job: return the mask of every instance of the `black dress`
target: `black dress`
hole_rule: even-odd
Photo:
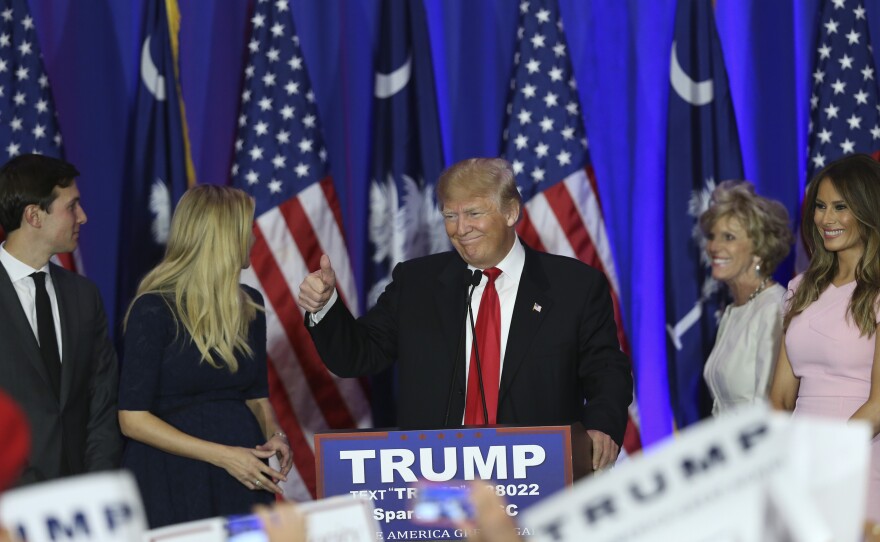
[[[181,431],[197,438],[226,445],[252,448],[266,441],[258,422],[244,401],[268,396],[266,357],[266,326],[264,313],[259,312],[249,328],[248,342],[255,354],[253,358],[238,354],[239,370],[233,374],[226,367],[218,369],[201,360],[201,354],[162,296],[149,293],[138,299],[132,309],[124,339],[124,354],[120,374],[119,409],[150,412]],[[275,499],[269,492],[249,490],[223,469],[204,462],[173,455],[129,438],[123,454],[122,466],[132,471],[138,482],[150,526],[155,527],[223,515],[248,513],[254,504],[271,502]],[[256,290],[242,286],[254,300],[262,306],[262,297]]]

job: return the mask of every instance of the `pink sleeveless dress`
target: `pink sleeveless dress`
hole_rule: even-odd
[[[785,336],[786,351],[795,376],[800,379],[800,383],[794,416],[807,415],[847,419],[867,400],[871,386],[871,376],[875,346],[875,337],[860,336],[858,328],[847,315],[847,308],[856,283],[852,282],[839,287],[831,285],[799,315],[792,319]],[[876,522],[880,521],[880,435],[872,440],[870,475],[868,494],[867,518]],[[802,279],[801,274],[789,283],[787,298],[792,295]]]

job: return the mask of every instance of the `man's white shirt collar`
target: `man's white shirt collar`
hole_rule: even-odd
[[[502,275],[499,279],[505,275],[510,279],[514,279],[515,282],[518,283],[523,272],[525,260],[525,250],[517,235],[515,239],[512,247],[504,259],[495,266],[502,271]],[[478,268],[469,265],[468,268],[472,271]]]
[[[19,260],[9,253],[5,248],[5,240],[0,246],[0,261],[6,270],[11,282],[14,283],[36,272],[41,271],[49,274],[49,264],[44,265],[41,269],[35,269]]]

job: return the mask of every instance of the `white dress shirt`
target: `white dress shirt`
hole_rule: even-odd
[[[5,242],[0,245],[0,261],[9,277],[20,301],[22,307],[38,343],[39,339],[36,307],[35,302],[36,288],[33,278],[29,276],[34,272],[43,271],[46,275],[45,284],[51,304],[60,360],[62,356],[62,337],[58,304],[57,298],[48,263],[40,269],[35,269],[17,259],[5,250]]]
[[[501,322],[501,335],[499,376],[503,373],[505,354],[518,288],[525,263],[525,251],[517,236],[510,251],[496,267],[502,271],[496,280],[495,287],[499,297]],[[471,305],[473,313],[473,324],[477,323],[480,304],[483,292],[488,282],[488,277],[484,274],[481,282],[474,290]],[[466,381],[469,374],[469,367],[473,342],[469,316],[466,328],[466,347],[465,357],[466,365],[465,369]],[[472,272],[476,267],[467,266]]]

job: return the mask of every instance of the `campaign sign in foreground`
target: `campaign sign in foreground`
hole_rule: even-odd
[[[457,528],[453,522],[420,523],[413,516],[413,508],[418,499],[420,484],[425,481],[446,484],[452,487],[465,487],[467,481],[482,480],[507,501],[506,512],[514,517],[533,504],[569,485],[586,471],[590,456],[588,436],[582,426],[458,428],[448,430],[329,433],[315,435],[318,497],[345,495],[369,499],[374,505],[373,516],[381,526],[374,540],[427,539],[431,540],[462,539],[468,534]],[[521,533],[530,535],[529,523],[521,523]]]
[[[0,495],[0,523],[24,542],[62,542],[68,540],[84,542],[139,542],[147,524],[140,495],[134,477],[127,470],[83,475],[42,483],[8,491]]]
[[[348,496],[339,496],[301,504],[300,511],[307,516],[307,542],[375,542],[379,527],[373,516],[373,503],[367,499],[359,498],[353,499]]]
[[[142,538],[142,542],[227,542],[227,519],[223,517],[215,517],[207,519],[176,524],[158,528],[145,532]]]
[[[345,496],[297,504],[296,512],[305,516],[307,542],[374,542],[378,526],[373,518],[373,507],[370,501],[363,499],[355,499]],[[142,542],[266,542],[268,538],[264,530],[263,523],[257,515],[242,515],[244,516],[219,517],[168,526],[151,530],[144,534]],[[285,524],[277,514],[285,514],[289,512],[283,506],[269,512],[269,521],[278,524]],[[296,533],[288,533],[290,538],[295,538]]]
[[[532,527],[537,541],[643,542],[673,540],[679,542],[716,541],[762,542],[778,540],[815,541],[860,541],[865,509],[871,433],[866,423],[792,418],[787,414],[771,413],[765,405],[753,405],[731,414],[703,422],[611,471],[579,482],[571,489],[546,500],[525,512],[521,520]]]

